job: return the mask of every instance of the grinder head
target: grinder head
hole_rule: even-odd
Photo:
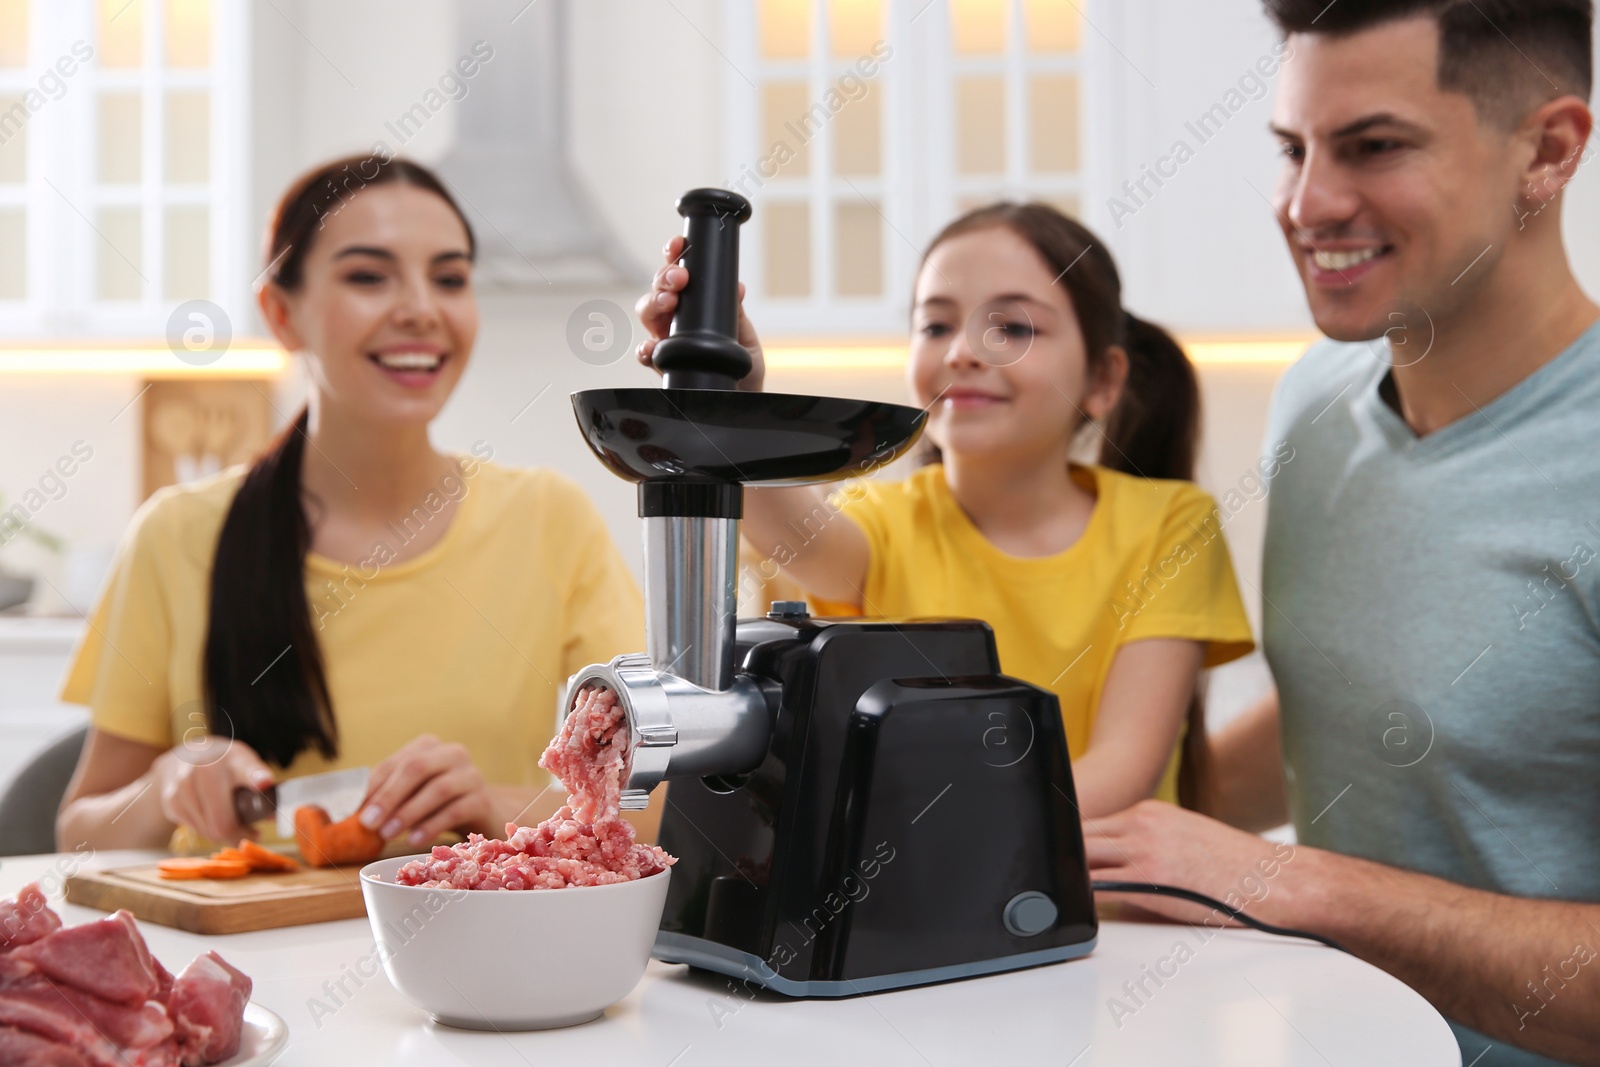
[[[568,686],[565,707],[570,710],[580,689],[589,684],[612,689],[624,713],[630,743],[622,772],[621,809],[643,811],[653,788],[668,778],[740,774],[754,769],[765,755],[770,737],[771,710],[761,689],[748,678],[736,678],[725,691],[706,691],[675,675],[656,670],[647,656],[637,654],[616,656],[609,664],[592,664],[574,675]]]

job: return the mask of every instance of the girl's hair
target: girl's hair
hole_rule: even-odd
[[[312,747],[329,759],[337,755],[338,732],[325,671],[305,587],[304,564],[313,534],[302,500],[301,472],[309,415],[304,408],[247,470],[222,524],[213,564],[203,680],[209,730],[250,744],[266,761],[285,768],[302,751]],[[467,230],[469,256],[476,248],[470,224],[438,178],[426,168],[407,160],[365,155],[334,160],[302,175],[284,193],[269,224],[266,257],[271,282],[292,293],[302,285],[305,260],[325,221],[365,187],[402,184],[434,193],[449,205]]]
[[[1102,427],[1098,461],[1104,467],[1143,477],[1192,480],[1201,422],[1199,385],[1193,367],[1180,345],[1162,328],[1133,315],[1122,306],[1120,275],[1105,243],[1084,226],[1048,204],[1003,202],[970,210],[941,229],[923,254],[923,263],[940,244],[957,236],[989,229],[1008,229],[1029,243],[1065,289],[1081,330],[1091,373],[1100,366],[1113,346],[1123,347],[1130,369],[1121,399]],[[1179,774],[1179,797],[1184,806],[1195,807],[1207,756],[1203,705],[1198,691],[1189,710]]]

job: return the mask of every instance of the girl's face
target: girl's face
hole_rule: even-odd
[[[329,206],[304,260],[301,284],[291,293],[270,282],[260,295],[264,317],[286,349],[305,352],[318,402],[364,421],[422,423],[431,422],[448,398],[465,367],[479,327],[467,233],[462,221],[442,198],[426,190],[396,183],[359,189]]]
[[[1066,454],[1079,427],[1088,419],[1104,417],[1115,406],[1125,374],[1126,356],[1114,348],[1092,369],[1066,287],[1030,243],[1008,227],[998,226],[960,234],[941,243],[930,253],[917,278],[908,378],[915,402],[929,411],[928,434],[946,456],[1027,458]]]

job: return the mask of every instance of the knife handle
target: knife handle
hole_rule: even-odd
[[[276,811],[275,787],[269,787],[264,791],[242,786],[234,789],[233,800],[236,816],[240,825],[249,826],[265,819],[272,818]]]

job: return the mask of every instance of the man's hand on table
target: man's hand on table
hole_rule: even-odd
[[[1600,904],[1510,897],[1320,849],[1274,843],[1171,804],[1147,800],[1108,818],[1084,821],[1085,845],[1092,877],[1099,881],[1137,881],[1171,885],[1210,895],[1267,922],[1326,936],[1411,986],[1446,1016],[1496,1039],[1567,1062],[1600,1065],[1600,915]],[[1169,898],[1142,896],[1124,899],[1145,910],[1189,922],[1221,923],[1219,913]]]
[[[1176,886],[1208,895],[1264,921],[1281,925],[1293,925],[1294,908],[1288,900],[1296,881],[1286,877],[1302,853],[1295,846],[1270,841],[1168,803],[1148,799],[1114,815],[1084,822],[1085,845],[1092,878],[1098,881],[1148,882]],[[1165,896],[1101,894],[1102,899],[1111,899],[1179,921],[1222,923],[1219,912]]]

